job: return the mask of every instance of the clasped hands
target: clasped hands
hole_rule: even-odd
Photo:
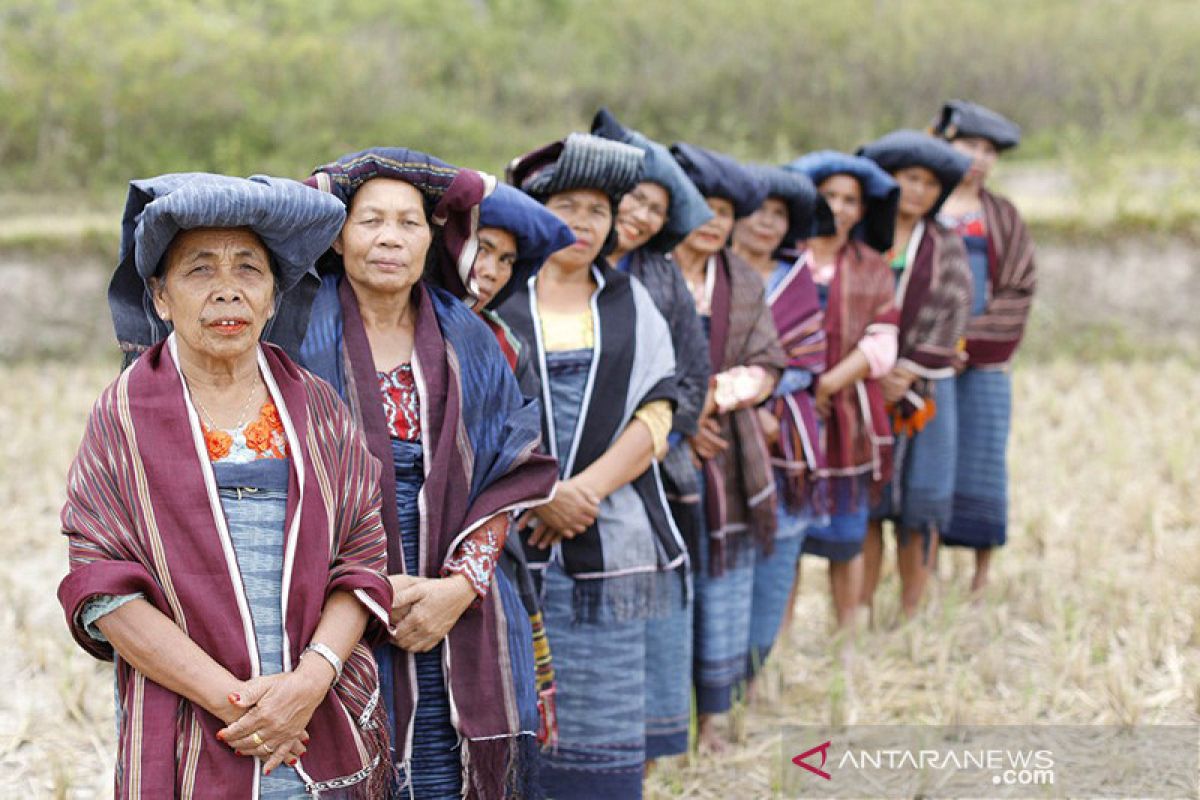
[[[522,530],[531,526],[533,531],[528,541],[530,545],[544,550],[563,540],[569,540],[583,533],[593,525],[599,513],[599,506],[602,499],[596,491],[587,486],[585,482],[577,476],[557,483],[553,499],[524,513],[517,522],[517,529]]]
[[[217,738],[242,756],[256,756],[264,760],[264,772],[268,774],[283,762],[292,765],[308,751],[309,737],[305,729],[315,710],[326,696],[335,678],[333,667],[318,655],[306,652],[293,671],[263,676],[238,683],[225,699],[225,706],[220,715],[227,726],[217,732]]]

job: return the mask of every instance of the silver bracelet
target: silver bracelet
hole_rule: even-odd
[[[336,684],[341,678],[343,667],[343,662],[333,650],[333,649],[322,643],[316,642],[312,642],[305,648],[304,653],[313,652],[325,659],[334,670],[335,676],[333,683]]]

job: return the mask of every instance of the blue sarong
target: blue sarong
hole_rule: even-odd
[[[283,671],[282,587],[289,462],[285,459],[261,459],[249,463],[233,464],[214,463],[214,475],[250,610],[259,657],[260,675],[272,675]],[[292,767],[282,764],[268,775],[260,775],[258,800],[290,800],[309,797],[305,790],[305,782]]]
[[[1006,460],[1011,414],[1011,377],[1005,369],[973,369],[966,370],[957,379],[958,431],[958,451],[952,517],[949,528],[942,538],[943,544],[983,549],[1005,544],[1007,528],[1007,469]]]
[[[897,537],[902,544],[909,532],[920,533],[927,541],[933,529],[943,534],[950,526],[956,474],[959,417],[956,400],[956,378],[951,377],[933,381],[933,398],[936,405],[936,414],[923,429],[911,437],[896,433],[896,462],[899,467],[892,481],[884,489],[881,500],[872,511],[872,519],[888,519],[897,523]]]

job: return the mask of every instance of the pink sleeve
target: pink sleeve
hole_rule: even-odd
[[[879,379],[888,373],[895,365],[898,354],[898,331],[894,325],[878,324],[868,326],[864,336],[856,345],[863,352],[869,364],[869,378],[874,379]]]

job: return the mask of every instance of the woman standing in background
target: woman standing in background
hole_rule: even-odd
[[[942,141],[923,132],[902,130],[887,134],[859,151],[893,175],[900,187],[894,244],[889,256],[900,315],[898,363],[880,382],[890,411],[895,439],[893,479],[874,508],[864,549],[865,571],[861,603],[870,611],[881,571],[884,519],[895,524],[902,610],[907,618],[916,614],[929,573],[939,534],[948,528],[954,486],[957,437],[954,369],[970,306],[971,278],[962,241],[935,221],[935,214],[969,167],[970,161]]]
[[[821,439],[831,497],[829,525],[809,529],[803,551],[829,559],[831,592],[838,628],[853,629],[858,607],[863,575],[862,544],[866,533],[870,498],[891,478],[892,439],[879,381],[896,362],[898,313],[894,301],[894,281],[880,254],[891,246],[898,193],[897,183],[871,160],[834,151],[819,151],[793,161],[785,168],[808,175],[832,210],[835,226],[834,235],[809,238],[801,257],[811,269],[824,315],[822,324],[827,338],[825,369],[816,385],[815,402],[823,423]]]
[[[756,561],[750,628],[750,645],[746,668],[751,680],[761,669],[774,644],[793,592],[804,534],[824,506],[817,490],[824,459],[820,450],[816,411],[811,386],[824,367],[826,342],[817,290],[805,261],[795,258],[796,243],[811,238],[816,228],[827,234],[834,228],[829,208],[806,175],[771,166],[750,166],[768,185],[768,196],[755,212],[735,223],[732,249],[762,278],[766,288],[766,298],[788,362],[769,405],[757,409],[771,453],[778,496],[777,525],[771,553]]]
[[[762,279],[727,247],[735,221],[754,213],[769,191],[764,180],[726,155],[678,142],[671,151],[688,177],[704,196],[715,217],[695,230],[674,249],[674,260],[687,281],[707,334],[713,385],[691,444],[703,474],[705,529],[697,547],[695,637],[695,679],[700,747],[722,753],[730,744],[716,729],[716,717],[728,711],[745,677],[753,598],[754,567],[759,551],[770,547],[776,528],[776,494],[770,459],[756,407],[770,397],[786,364],[766,299]]]
[[[1006,457],[1011,417],[1011,361],[1024,333],[1036,285],[1034,247],[1021,216],[1010,201],[989,191],[985,184],[999,154],[1020,144],[1020,130],[1015,124],[988,108],[956,99],[945,104],[932,129],[973,161],[970,169],[943,206],[940,222],[964,238],[974,282],[971,315],[966,331],[965,362],[956,383],[958,414],[958,463],[951,523],[942,540],[945,545],[974,548],[976,567],[970,588],[977,593],[986,586],[993,549],[1004,544],[1007,537],[1008,482]]]

